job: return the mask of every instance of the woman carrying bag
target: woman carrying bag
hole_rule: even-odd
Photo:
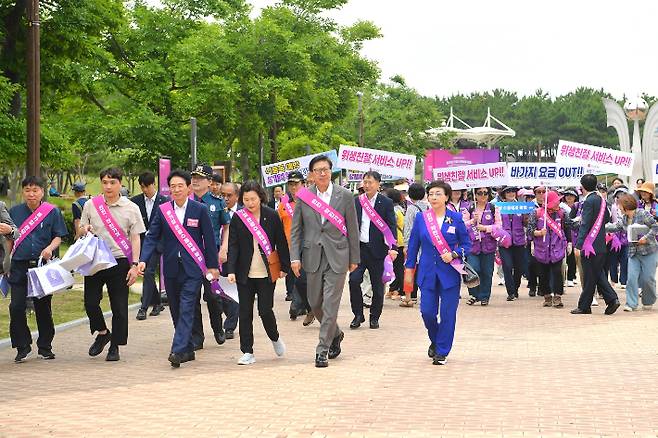
[[[434,181],[427,187],[428,199],[432,208],[416,216],[410,238],[405,266],[405,288],[412,286],[418,253],[421,249],[417,280],[421,293],[420,311],[431,342],[428,353],[433,360],[433,365],[444,365],[453,343],[461,280],[461,274],[465,273],[464,266],[466,255],[470,253],[471,242],[461,214],[447,209],[446,205],[451,195],[451,186],[442,181]],[[437,319],[440,310],[440,323]]]
[[[254,364],[255,360],[253,352],[253,311],[255,296],[258,295],[258,312],[266,332],[278,357],[284,355],[286,348],[279,335],[275,316],[273,310],[273,299],[276,280],[285,277],[290,270],[289,250],[281,221],[277,213],[266,205],[267,196],[263,188],[256,181],[246,181],[240,189],[239,202],[245,207],[235,213],[230,223],[227,271],[229,283],[237,283],[239,302],[239,319],[240,347],[243,354],[237,364],[244,365]]]

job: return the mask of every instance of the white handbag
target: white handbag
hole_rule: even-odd
[[[76,269],[76,272],[84,276],[91,276],[98,272],[112,267],[117,265],[116,260],[112,253],[110,248],[102,238],[97,238],[97,244],[94,257],[91,262]]]
[[[61,266],[68,271],[72,271],[90,262],[94,259],[95,251],[96,251],[98,238],[91,233],[87,233],[86,235],[76,241],[68,250],[61,260]]]
[[[60,260],[56,260],[39,267],[33,269],[44,296],[53,294],[57,292],[65,290],[74,285],[74,278],[70,271],[65,268],[61,265],[62,261]]]

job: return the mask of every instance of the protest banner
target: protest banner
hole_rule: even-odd
[[[617,150],[562,140],[560,140],[558,146],[556,158],[556,163],[574,165],[580,165],[585,167],[585,173],[594,173],[596,174],[609,173],[631,176],[632,172],[634,160],[634,154]]]
[[[652,163],[652,171],[651,175],[652,181],[654,184],[658,183],[658,160],[653,160]]]
[[[266,187],[270,187],[286,183],[288,178],[288,174],[293,171],[300,171],[306,179],[308,173],[308,167],[311,160],[316,156],[321,155],[326,155],[332,161],[333,165],[332,172],[338,172],[341,168],[337,163],[337,154],[335,150],[332,150],[324,152],[318,153],[276,163],[267,165],[261,167],[264,182]]]
[[[508,185],[513,186],[576,186],[580,185],[580,179],[586,172],[585,166],[579,165],[568,165],[553,163],[507,163],[507,169]]]
[[[493,202],[500,214],[526,214],[534,212],[538,206],[533,202],[503,202],[499,201],[497,202]]]
[[[158,184],[159,193],[164,196],[169,197],[170,195],[170,191],[167,179],[171,171],[171,162],[169,158],[160,158],[159,161]]]
[[[389,175],[393,174],[402,178],[414,179],[415,171],[416,156],[366,148],[341,145],[338,154],[338,166],[342,168],[361,171],[366,171],[373,170],[383,174]]]
[[[500,161],[500,151],[497,149],[461,149],[453,153],[452,151],[440,149],[432,149],[426,151],[424,163],[424,170],[423,177],[425,181],[431,181],[433,177],[433,169],[440,168],[470,165],[488,163],[496,163]]]
[[[458,190],[475,188],[480,187],[489,187],[507,185],[506,167],[506,163],[486,163],[473,165],[439,168],[433,169],[433,179],[440,179],[450,184],[452,188]]]

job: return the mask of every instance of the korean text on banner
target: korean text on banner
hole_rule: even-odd
[[[506,167],[506,163],[486,163],[484,164],[478,164],[454,167],[438,168],[433,169],[433,178],[442,180],[450,184],[452,188],[457,190],[481,187],[489,187],[507,185]]]
[[[508,185],[513,186],[578,186],[580,183],[580,179],[586,172],[585,166],[579,165],[568,165],[552,163],[508,163],[507,166]]]
[[[366,148],[341,145],[338,154],[338,166],[342,168],[363,171],[375,170],[381,174],[394,175],[404,178],[414,179],[415,173],[416,156]]]
[[[585,167],[585,173],[610,173],[631,176],[634,162],[634,156],[631,152],[626,152],[595,146],[568,141],[560,140],[558,146],[556,158],[556,163],[575,165],[581,165]]]
[[[534,212],[537,208],[537,205],[533,202],[494,202],[500,214],[526,214]]]
[[[159,170],[158,177],[159,189],[159,193],[164,196],[169,197],[170,195],[170,191],[167,179],[171,171],[171,160],[167,158],[159,158]]]
[[[360,183],[363,179],[366,172],[349,170],[347,172],[347,183]],[[404,178],[400,177],[397,177],[393,175],[381,175],[382,181],[396,181]]]
[[[333,172],[340,171],[340,167],[337,163],[337,154],[335,150],[328,151],[309,155],[289,160],[267,165],[261,167],[262,174],[266,187],[270,187],[286,183],[288,178],[288,174],[293,171],[300,171],[304,176],[306,178],[308,174],[308,167],[311,160],[318,155],[325,155],[333,162]]]

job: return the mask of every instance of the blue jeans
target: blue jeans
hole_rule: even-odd
[[[479,286],[473,288],[469,288],[469,294],[476,298],[479,301],[489,300],[491,295],[493,270],[494,270],[494,265],[495,253],[485,254],[484,252],[477,255],[470,254],[467,259],[468,263],[473,267],[480,277],[480,282]]]
[[[610,278],[613,283],[620,283],[623,285],[627,285],[628,261],[628,245],[623,245],[618,252],[610,250],[608,253],[608,267],[610,274]]]
[[[642,287],[642,305],[653,305],[656,301],[656,280],[655,278],[658,261],[658,251],[647,255],[636,255],[628,259],[628,281],[626,287],[626,304],[633,308],[637,308],[639,304],[638,301],[638,287]]]
[[[460,286],[444,289],[437,281],[433,289],[425,288],[421,288],[420,305],[421,316],[427,329],[430,341],[435,344],[436,353],[439,355],[447,356],[451,350],[454,338],[457,310],[459,302],[459,292]]]

